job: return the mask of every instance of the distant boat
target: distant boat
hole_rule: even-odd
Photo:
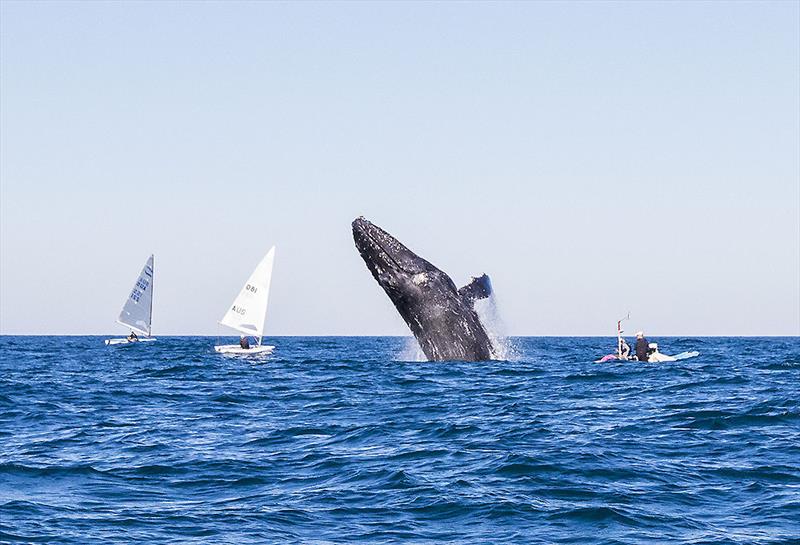
[[[626,317],[617,321],[617,353],[608,354],[599,359],[594,361],[594,363],[603,363],[611,361],[638,361],[635,354],[630,355],[630,348],[622,337],[622,321],[630,319],[630,312]],[[698,356],[700,352],[694,351],[688,351],[672,356],[667,355],[659,352],[657,343],[648,343],[648,357],[647,362],[669,362],[682,360]]]
[[[154,258],[152,254],[146,262],[129,296],[125,302],[117,322],[128,327],[134,332],[144,336],[142,337],[132,335],[127,338],[115,338],[106,340],[104,344],[109,345],[127,346],[141,342],[151,342],[157,340],[151,336],[152,312],[152,302],[154,275]]]
[[[262,345],[263,330],[265,321],[275,252],[274,245],[257,266],[227,312],[219,323],[240,332],[246,336],[253,336],[257,338],[257,344],[248,348],[243,348],[240,344],[214,346],[216,352],[226,354],[268,354],[274,350],[275,346]]]

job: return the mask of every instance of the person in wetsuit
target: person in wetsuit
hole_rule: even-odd
[[[249,349],[250,347],[249,341],[246,336],[244,336],[244,335],[240,337],[240,347],[243,349]]]
[[[625,339],[620,338],[619,355],[620,359],[625,360],[629,360],[630,348]]]
[[[638,361],[648,362],[649,344],[642,331],[638,331],[636,335],[635,353]]]
[[[130,336],[129,334],[128,339],[130,342],[134,342],[139,340],[138,337],[134,331],[131,331]]]

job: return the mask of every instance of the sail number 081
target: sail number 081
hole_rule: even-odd
[[[239,315],[243,315],[246,313],[246,309],[240,306],[233,305],[232,310],[233,312]],[[258,291],[257,287],[252,285],[248,283],[245,287],[245,290],[254,294]]]

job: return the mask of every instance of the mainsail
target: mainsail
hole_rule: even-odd
[[[121,311],[118,322],[129,327],[134,330],[148,336],[151,334],[152,304],[154,266],[154,256],[150,255]]]
[[[275,252],[275,247],[272,247],[253,272],[227,312],[222,319],[220,323],[244,334],[256,336],[260,345],[265,320]]]

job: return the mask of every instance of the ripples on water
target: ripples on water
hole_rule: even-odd
[[[116,350],[105,348],[100,337],[45,338],[0,336],[0,542],[107,543],[421,542],[594,543],[798,543],[800,532],[800,339],[661,338],[664,353],[699,349],[699,358],[669,364],[591,363],[614,346],[614,338],[515,338],[518,360],[475,363],[438,363],[394,361],[408,350],[402,338],[276,338],[276,354],[259,361],[215,355],[208,338],[161,338],[157,343]]]

